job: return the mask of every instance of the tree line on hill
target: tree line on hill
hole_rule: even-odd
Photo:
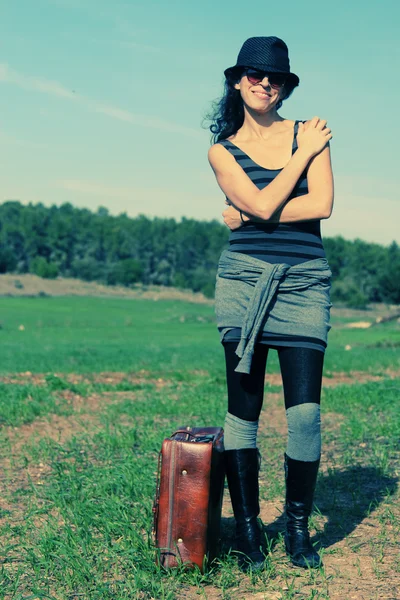
[[[0,205],[0,273],[33,273],[45,278],[72,277],[114,285],[154,284],[202,291],[208,297],[213,297],[217,262],[222,249],[227,245],[229,231],[226,226],[215,220],[208,222],[185,218],[178,221],[172,218],[148,218],[142,215],[132,219],[124,213],[117,216],[111,216],[106,208],[100,206],[96,212],[78,208],[68,203],[58,206],[45,207],[42,203],[23,205],[18,201],[6,201]],[[370,302],[400,303],[400,247],[393,241],[388,247],[359,240],[351,241],[338,236],[323,239],[333,277],[332,300],[353,307],[364,307]]]

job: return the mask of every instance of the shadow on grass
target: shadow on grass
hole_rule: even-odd
[[[318,542],[322,547],[327,548],[345,538],[375,509],[387,498],[393,495],[398,487],[398,478],[382,474],[380,469],[370,466],[356,465],[347,469],[333,470],[319,478],[315,498],[315,504],[319,511],[328,518],[323,531],[319,533],[313,538],[313,542]]]
[[[347,469],[332,470],[328,473],[319,476],[315,499],[315,505],[318,511],[328,519],[323,530],[314,535],[311,541],[320,547],[327,548],[345,538],[386,498],[390,497],[396,492],[398,485],[398,478],[385,475],[378,468],[356,465]],[[226,554],[231,549],[235,549],[235,519],[231,518],[222,518],[221,527],[222,546],[221,553]],[[285,529],[285,518],[283,514],[270,524],[264,523],[264,531],[269,541],[270,549],[274,548]]]

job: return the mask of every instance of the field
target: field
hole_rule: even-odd
[[[224,499],[222,526],[223,541],[221,557],[205,574],[176,570],[165,574],[155,564],[151,535],[152,511],[158,453],[163,439],[179,425],[222,425],[226,409],[223,354],[215,327],[212,303],[173,299],[81,296],[1,297],[0,400],[0,599],[112,600],[140,599],[279,600],[394,600],[400,598],[399,510],[400,430],[399,382],[400,374],[400,324],[396,320],[366,328],[348,328],[352,321],[374,321],[377,314],[391,312],[383,306],[362,312],[335,309],[326,360],[323,393],[323,453],[312,521],[313,540],[320,548],[325,568],[308,572],[291,566],[283,550],[283,455],[286,439],[282,389],[275,352],[270,354],[259,440],[261,455],[261,513],[270,550],[268,566],[261,575],[243,575],[236,566],[232,548],[234,526],[227,488]]]

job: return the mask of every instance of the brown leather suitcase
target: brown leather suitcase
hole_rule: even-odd
[[[215,427],[201,428],[186,427],[178,430],[168,438],[164,439],[160,453],[157,486],[153,509],[154,515],[153,537],[157,550],[156,562],[166,568],[175,567],[182,564],[193,568],[196,564],[203,573],[205,566],[217,556],[219,549],[219,537],[224,484],[223,443],[223,429]]]

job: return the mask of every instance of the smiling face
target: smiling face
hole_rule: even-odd
[[[268,76],[266,74],[261,81],[256,83],[252,83],[244,72],[239,81],[234,85],[235,89],[239,90],[244,103],[249,108],[260,113],[266,113],[276,106],[280,99],[284,98],[284,88],[283,86],[278,89],[271,86]]]

